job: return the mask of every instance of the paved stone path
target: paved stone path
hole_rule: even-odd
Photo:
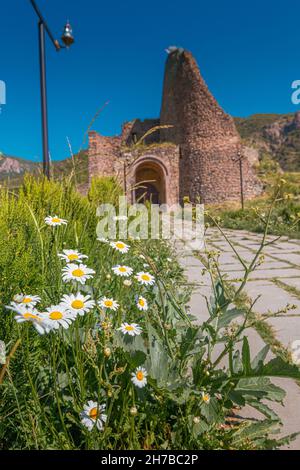
[[[289,304],[297,307],[289,312],[300,315],[300,240],[290,240],[284,237],[264,249],[265,261],[251,275],[245,291],[253,299],[260,297],[253,310],[257,313],[266,313],[270,311],[277,311]],[[205,321],[208,317],[205,295],[209,298],[211,291],[211,284],[209,275],[201,273],[204,267],[200,260],[189,252],[187,254],[181,246],[179,250],[180,261],[185,270],[188,282],[193,288],[193,293],[190,304],[191,313],[196,316],[199,322]],[[284,407],[275,403],[273,407],[284,423],[284,434],[300,431],[300,387],[291,380],[285,379],[277,379],[273,382],[281,385],[287,392]],[[217,230],[211,228],[206,237],[207,248],[221,251],[220,262],[221,270],[227,273],[229,280],[235,281],[243,276],[242,266],[227,242]],[[225,230],[227,234],[242,258],[246,261],[252,260],[255,252],[260,245],[261,235],[242,231]],[[277,339],[285,346],[290,346],[293,341],[300,340],[300,316],[268,319],[276,331]],[[256,331],[249,330],[249,338],[251,350],[253,356],[263,347],[264,343]],[[243,410],[242,414],[252,418],[257,418],[261,416],[251,408]],[[300,450],[300,436],[286,448]]]

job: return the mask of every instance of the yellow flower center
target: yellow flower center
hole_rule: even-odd
[[[52,222],[55,223],[59,223],[61,220],[62,219],[56,218],[52,218]]]
[[[22,301],[22,303],[26,304],[32,302],[32,299],[29,297],[25,297]]]
[[[89,414],[90,418],[96,420],[99,414],[98,409],[95,407],[93,408],[89,411]]]
[[[147,281],[151,280],[150,279],[150,276],[146,274],[144,274],[140,277],[142,277],[142,280]]]
[[[81,300],[74,300],[71,304],[72,308],[76,309],[80,309],[84,307],[84,302]]]
[[[73,253],[74,254],[70,254],[69,253],[68,258],[70,261],[77,260],[78,260],[79,256],[77,254]]]
[[[124,273],[125,272],[127,271],[126,267],[122,266],[120,268],[119,266],[119,271]]]
[[[37,319],[39,318],[35,315],[31,313],[27,312],[22,316],[26,319]]]
[[[145,301],[143,299],[139,299],[139,305],[143,307],[144,305],[145,307]]]
[[[78,268],[79,269],[75,269],[72,273],[73,276],[76,277],[80,277],[84,276],[85,272],[80,269]]]
[[[130,325],[128,325],[124,328],[128,331],[133,331],[134,329],[134,327]]]
[[[126,246],[122,243],[120,242],[116,244],[116,246],[118,249],[122,249]]]
[[[138,371],[136,375],[136,378],[140,381],[142,381],[144,377],[144,375],[142,371]]]
[[[63,318],[63,314],[62,313],[58,311],[53,311],[55,312],[51,312],[49,316],[51,320],[59,320]]]
[[[205,394],[203,397],[203,401],[206,402],[208,402],[210,398],[208,394]]]
[[[106,307],[112,307],[113,305],[113,301],[111,300],[106,300],[104,303]]]

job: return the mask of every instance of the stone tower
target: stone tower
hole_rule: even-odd
[[[191,53],[181,49],[177,49],[170,53],[166,62],[160,120],[161,125],[174,125],[169,129],[161,130],[161,140],[172,142],[180,147],[179,178],[180,199],[188,195],[193,202],[199,199],[204,203],[219,202],[226,200],[234,200],[240,198],[240,183],[239,152],[243,151],[241,145],[240,138],[232,118],[222,110],[208,89],[201,75],[196,62]],[[243,170],[243,185],[245,197],[250,197],[260,193],[260,186],[246,158],[242,160]]]
[[[192,202],[217,203],[229,200],[239,200],[241,195],[241,181],[239,155],[244,155],[243,148],[232,118],[222,110],[208,89],[190,52],[180,49],[173,48],[166,61],[161,114],[159,119],[134,120],[124,124],[121,135],[113,137],[104,137],[95,132],[89,132],[89,180],[94,176],[113,176],[118,178],[131,202],[139,201],[141,197],[156,202],[169,204],[182,203],[184,197],[188,195]],[[261,187],[246,156],[242,160],[243,190],[246,199],[261,193]],[[144,145],[138,147],[134,146],[141,138]],[[142,138],[155,127],[156,132]],[[167,129],[161,129],[162,125],[172,125]]]

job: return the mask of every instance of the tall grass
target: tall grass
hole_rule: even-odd
[[[246,331],[252,324],[251,307],[237,308],[237,293],[229,293],[216,264],[209,268],[213,286],[213,297],[207,300],[208,320],[201,325],[196,323],[186,307],[189,296],[188,290],[180,288],[184,277],[169,245],[162,241],[129,240],[129,253],[121,254],[108,243],[96,240],[96,207],[102,197],[113,201],[119,189],[106,192],[113,182],[103,181],[104,188],[94,187],[89,199],[80,195],[68,184],[26,178],[24,186],[17,195],[2,189],[0,196],[0,294],[1,298],[0,325],[0,339],[5,342],[8,354],[0,373],[0,440],[2,449],[169,449],[276,448],[290,439],[276,440],[271,437],[272,430],[280,425],[278,417],[264,401],[282,401],[285,394],[282,389],[272,384],[269,376],[300,378],[299,369],[280,356],[265,364],[268,346],[252,361]],[[38,308],[41,313],[51,305],[57,305],[64,294],[76,294],[78,289],[97,303],[86,315],[76,317],[68,329],[61,328],[40,336],[31,321],[17,323],[12,312],[5,308],[18,293],[41,296]],[[77,249],[88,256],[87,265],[95,270],[95,275],[83,286],[62,282],[63,263],[57,255],[64,249]],[[226,421],[234,406],[248,403],[261,411],[267,419],[255,424],[247,421],[232,425]],[[134,272],[149,271],[155,279],[155,285],[143,285],[132,275],[129,284],[113,273],[112,267],[119,264],[130,266]],[[96,426],[90,431],[81,420],[84,407],[90,401],[96,403],[93,412],[97,418],[100,406],[105,405],[106,420],[100,431]],[[245,267],[245,277],[238,291],[239,295],[266,243],[266,234],[271,214],[270,210],[261,247],[253,262]],[[138,324],[143,332],[133,338],[118,330],[123,322]],[[132,380],[138,367],[143,367],[147,373],[147,384],[139,389]],[[56,215],[67,220],[69,224],[49,228],[44,221],[47,215]],[[103,308],[97,302],[104,296],[118,301],[119,307],[115,312]],[[136,306],[139,295],[147,300],[149,309],[142,311]]]

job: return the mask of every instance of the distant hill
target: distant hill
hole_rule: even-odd
[[[238,130],[245,144],[258,150],[260,157],[266,154],[278,162],[284,171],[300,171],[300,111],[293,114],[260,114],[252,115],[246,118],[234,118]],[[12,188],[20,186],[25,173],[28,172],[36,175],[42,173],[42,164],[0,153],[0,185],[6,182]],[[80,190],[86,190],[88,179],[88,158],[86,150],[74,155],[74,159],[70,158],[60,161],[53,162],[51,168],[53,176],[58,179],[69,175],[74,171],[76,175],[76,182]]]
[[[265,153],[269,154],[272,158],[278,162],[284,171],[300,171],[300,111],[293,114],[259,114],[244,118],[234,118],[238,130],[242,138],[246,144],[255,147],[259,152],[261,157]]]
[[[38,163],[4,154],[0,153],[0,185],[5,182],[11,188],[16,188],[21,185],[25,173],[29,173],[37,175],[42,173],[42,163]],[[82,151],[73,157],[75,158],[67,158],[64,160],[58,161],[54,161],[51,166],[51,171],[53,176],[58,179],[71,175],[72,172],[75,173],[77,186],[87,185],[88,179],[88,159],[86,151]]]

